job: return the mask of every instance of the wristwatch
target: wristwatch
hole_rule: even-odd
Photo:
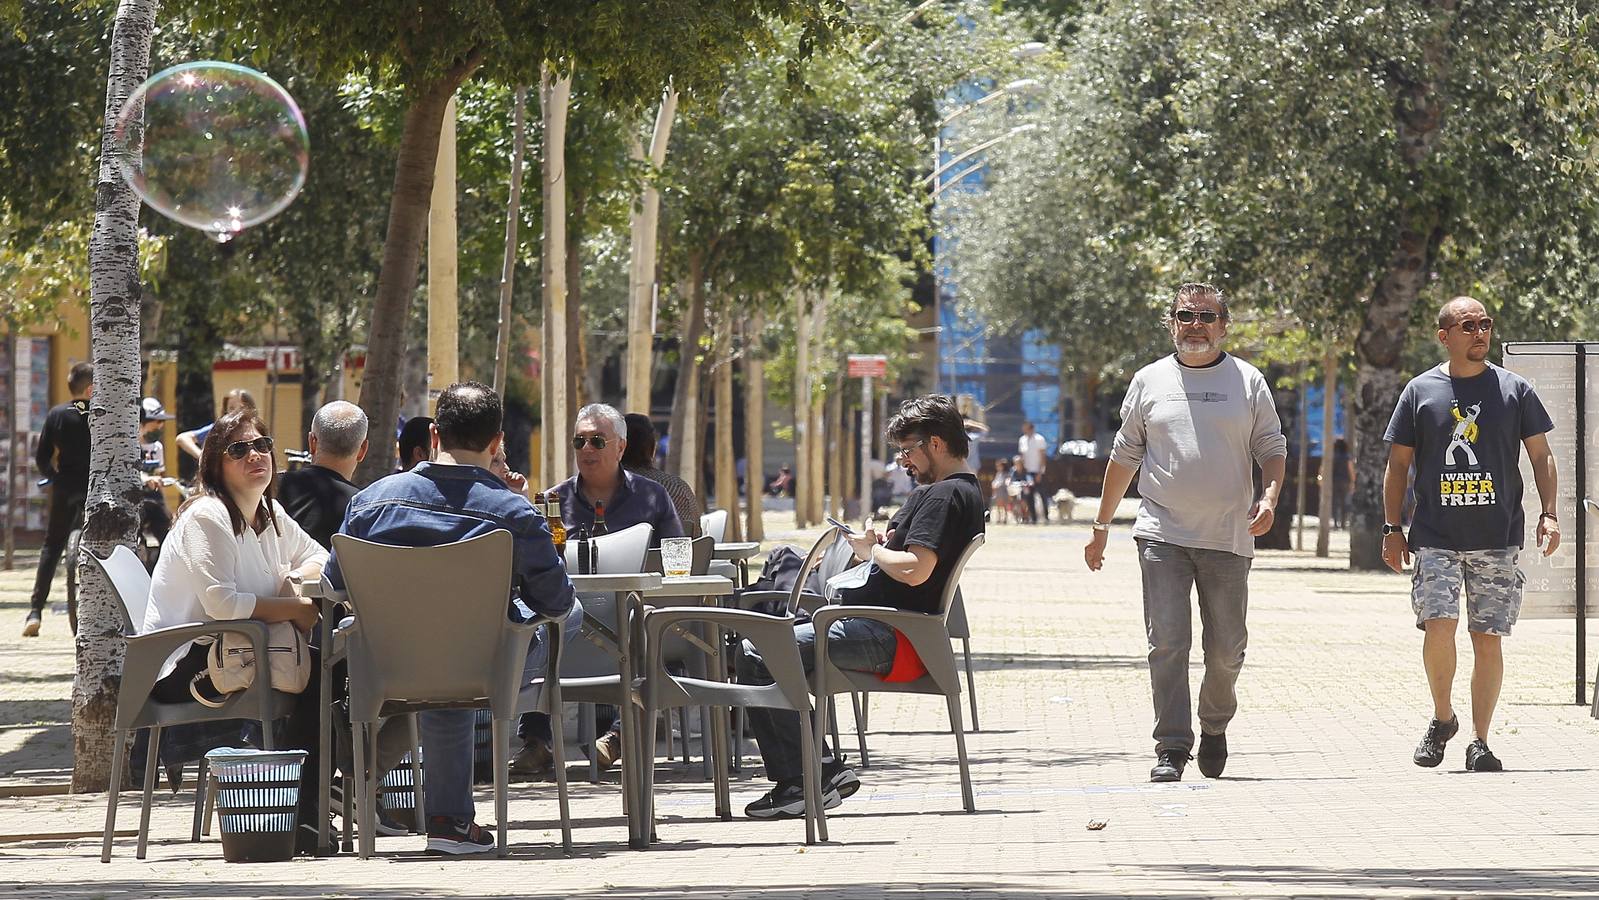
[[[1111,523],[1105,522],[1094,521],[1091,526],[1093,531],[1100,532],[1109,532]]]
[[[1382,527],[1382,533],[1385,537],[1392,534],[1403,534],[1403,526],[1396,524],[1389,524],[1385,523]]]

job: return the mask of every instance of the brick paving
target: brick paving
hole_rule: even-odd
[[[538,896],[844,898],[910,895],[989,898],[1167,896],[1454,896],[1589,897],[1599,894],[1599,806],[1594,751],[1599,724],[1572,702],[1574,637],[1570,621],[1523,621],[1506,645],[1508,673],[1493,745],[1510,770],[1494,776],[1463,773],[1464,739],[1457,739],[1439,770],[1419,770],[1408,759],[1429,710],[1404,578],[1347,572],[1340,563],[1288,551],[1261,555],[1252,580],[1251,638],[1226,777],[1207,781],[1192,767],[1181,785],[1149,785],[1150,713],[1136,562],[1125,528],[1114,535],[1105,571],[1090,575],[1080,561],[1088,528],[1082,524],[1049,527],[997,526],[966,576],[983,731],[969,736],[979,813],[961,813],[953,744],[938,699],[878,694],[871,703],[871,768],[861,771],[863,790],[829,817],[833,843],[806,849],[800,822],[716,821],[708,787],[662,762],[660,845],[647,852],[628,851],[616,784],[573,783],[577,854],[565,859],[555,842],[553,787],[515,784],[511,799],[512,859],[442,860],[422,855],[420,838],[381,838],[377,860],[339,858],[260,866],[224,864],[216,840],[187,844],[190,794],[159,795],[149,860],[134,861],[132,838],[119,839],[113,865],[97,862],[104,795],[0,798],[0,896],[68,898]],[[57,781],[70,763],[66,729],[71,661],[64,616],[48,617],[43,639],[18,638],[32,562],[0,577],[0,793]],[[764,789],[748,770],[733,784],[736,808]],[[1456,703],[1465,709],[1470,650],[1463,633]],[[137,796],[125,796],[120,826],[137,827]],[[493,807],[484,791],[478,810],[487,819]]]

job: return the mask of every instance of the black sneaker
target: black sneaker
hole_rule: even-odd
[[[1202,734],[1200,740],[1197,754],[1195,758],[1199,769],[1203,775],[1209,778],[1219,778],[1225,768],[1228,756],[1228,748],[1225,733],[1213,735]]]
[[[1413,754],[1413,760],[1416,765],[1430,768],[1438,766],[1443,761],[1446,743],[1457,734],[1459,728],[1458,716],[1452,716],[1448,722],[1441,722],[1435,718],[1431,720],[1426,733]]]
[[[431,854],[468,855],[488,852],[496,849],[496,841],[489,831],[464,818],[431,815],[428,819],[426,851]]]
[[[379,836],[403,836],[412,832],[407,825],[401,824],[391,811],[383,806],[380,798],[375,819],[374,831]],[[342,817],[343,805],[343,781],[337,778],[329,784],[329,794],[330,816]],[[358,816],[354,823],[359,824]]]
[[[26,617],[22,632],[22,636],[27,637],[34,637],[39,635],[42,621],[42,614],[37,610],[30,610]]]
[[[1189,758],[1189,753],[1185,749],[1170,748],[1157,750],[1157,764],[1150,770],[1150,782],[1177,782],[1181,780],[1182,774]]]
[[[1487,772],[1499,772],[1504,770],[1501,762],[1489,748],[1485,740],[1478,738],[1468,745],[1466,752],[1466,771]]]
[[[836,792],[840,799],[846,799],[854,795],[861,787],[860,781],[853,771],[842,763],[836,761],[822,765],[822,790],[825,798],[829,792]]]
[[[745,811],[746,816],[759,819],[794,818],[805,815],[806,805],[803,783],[797,780],[781,782],[764,795],[746,806]],[[823,787],[823,809],[834,809],[843,801],[838,790]]]

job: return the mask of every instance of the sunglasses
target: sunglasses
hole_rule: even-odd
[[[1194,323],[1196,320],[1207,325],[1216,323],[1220,318],[1220,314],[1213,311],[1197,311],[1184,309],[1175,311],[1173,316],[1178,322],[1186,325]]]
[[[273,439],[268,436],[262,436],[250,441],[238,441],[228,444],[225,448],[226,454],[234,460],[243,460],[252,450],[264,455],[271,455],[274,446]]]
[[[1467,320],[1455,323],[1451,327],[1458,326],[1466,335],[1491,332],[1493,325],[1493,320],[1490,316],[1473,320]]]
[[[924,439],[911,445],[897,448],[895,454],[895,458],[907,458],[917,449],[925,446],[926,442]]]
[[[598,450],[602,450],[608,445],[608,438],[599,435],[591,436],[585,436],[579,435],[572,438],[572,445],[575,450],[582,450],[587,444]]]

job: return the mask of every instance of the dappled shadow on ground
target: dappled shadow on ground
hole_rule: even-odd
[[[986,671],[1012,669],[1029,669],[1074,671],[1083,670],[1110,670],[1147,668],[1147,658],[1140,656],[1127,656],[1103,654],[1016,654],[974,652],[971,657],[973,671]],[[957,652],[957,665],[962,662]]]
[[[928,883],[866,880],[836,883],[782,883],[763,886],[737,887],[719,883],[713,871],[704,883],[661,885],[604,885],[605,897],[632,900],[647,898],[727,898],[733,900],[797,900],[914,897],[930,900],[952,900],[976,895],[992,900],[1029,900],[1062,897],[1091,900],[1126,897],[1128,892],[1079,891],[1068,888],[1072,874],[1063,872],[1028,886],[977,879],[950,878]],[[100,879],[39,885],[38,889],[6,894],[15,897],[49,897],[67,900],[154,898],[158,900],[215,897],[283,898],[321,896],[329,892],[344,895],[340,883],[330,880],[318,885],[279,883],[270,878],[249,878],[244,872],[271,873],[271,867],[239,866],[238,882],[166,883],[134,877]],[[459,898],[483,898],[499,896],[542,897],[566,897],[565,892],[539,892],[534,877],[531,884],[507,888],[505,893],[489,893],[469,888],[448,893],[431,887],[426,895]],[[529,863],[530,857],[514,855],[504,860],[489,856],[455,861],[463,870],[491,879],[496,867]],[[346,887],[360,897],[381,899],[419,896],[417,887],[385,887],[363,877],[357,886]],[[441,865],[439,858],[416,856],[417,860]]]
[[[1200,865],[1155,865],[1142,867],[1143,872],[1156,877],[1207,882],[1227,882],[1257,896],[1275,896],[1338,889],[1354,896],[1370,896],[1393,890],[1422,891],[1429,895],[1452,896],[1460,895],[1560,897],[1593,897],[1599,880],[1592,869],[1572,870],[1529,868],[1414,867],[1398,868],[1388,867],[1326,868],[1309,866],[1204,864]]]

